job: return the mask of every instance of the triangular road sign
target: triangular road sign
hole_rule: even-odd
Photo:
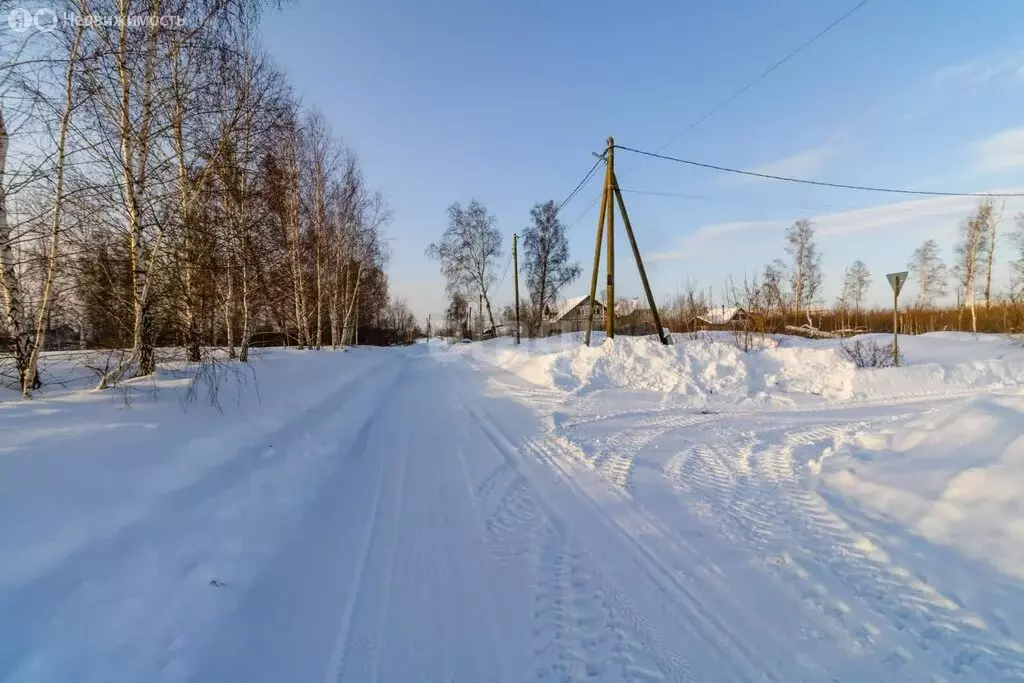
[[[898,297],[901,291],[903,286],[907,280],[908,272],[904,271],[904,272],[891,273],[886,275],[888,281],[893,290],[896,297]]]

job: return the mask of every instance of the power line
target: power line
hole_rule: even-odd
[[[584,177],[573,190],[558,206],[556,210],[556,213],[560,212],[563,207],[570,202],[589,181],[592,177],[594,173],[603,160],[603,158],[599,158],[594,164]]]
[[[743,170],[668,156],[620,145],[614,145],[619,149],[637,154],[697,167],[758,178],[825,187],[896,194],[924,196],[969,197],[993,197],[997,198],[1012,197],[1024,197],[1024,193],[982,193],[929,191],[854,185],[788,177]]]
[[[695,120],[681,132],[659,147],[655,151],[660,152],[674,143],[708,119],[726,107],[764,79],[810,46],[869,2],[871,0],[861,0],[857,4],[817,33],[744,85]]]
[[[604,192],[595,197],[585,210],[569,223],[566,226],[566,230],[570,229],[587,215],[594,206],[598,203],[600,199]]]
[[[498,285],[495,289],[496,293],[500,289],[503,283],[507,276],[512,259],[511,253],[506,264],[506,267],[504,271],[503,275]]]
[[[742,203],[765,207],[792,209],[830,211],[852,211],[862,207],[827,205],[813,205],[766,202],[738,199],[732,197],[694,194],[674,192],[655,191],[620,188],[621,192],[625,193],[652,196],[678,198],[701,201],[722,202],[731,204]]]

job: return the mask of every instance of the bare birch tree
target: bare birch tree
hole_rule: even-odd
[[[992,209],[987,218],[986,225],[987,230],[986,245],[986,265],[985,288],[984,292],[986,309],[989,309],[991,305],[992,283],[992,278],[997,240],[997,226],[1001,219],[1003,211],[1005,210],[1005,200],[997,211],[992,200],[988,200],[992,205]]]
[[[502,253],[501,234],[496,225],[496,220],[478,201],[474,200],[464,209],[459,203],[452,204],[448,210],[449,222],[440,242],[431,244],[426,251],[428,256],[439,261],[449,294],[457,291],[478,293],[483,300],[491,328],[495,326],[489,293],[497,278],[495,272]]]
[[[391,214],[380,193],[367,191],[356,159],[330,133],[325,116],[305,112],[290,93],[284,78],[262,55],[254,28],[263,0],[222,0],[208,4],[177,0],[55,0],[58,15],[80,14],[82,22],[67,22],[37,38],[48,52],[48,60],[18,59],[25,46],[0,45],[0,242],[0,333],[18,374],[12,379],[26,395],[36,383],[48,343],[67,344],[69,323],[76,327],[78,342],[122,351],[100,373],[99,388],[154,370],[158,347],[182,347],[190,360],[210,360],[210,347],[224,344],[230,356],[245,360],[253,343],[324,344],[329,319],[332,344],[358,340],[361,325],[371,339],[407,339],[413,331],[406,305],[391,301],[386,274],[387,250],[383,230]],[[25,122],[43,123],[25,145],[12,135],[10,101],[30,103],[17,108],[14,135]],[[182,17],[183,22],[135,21],[145,14]],[[384,336],[374,330],[379,324],[394,328]],[[344,156],[344,165],[334,169],[335,156]]]
[[[914,251],[907,267],[914,276],[918,283],[918,294],[917,305],[923,308],[934,304],[938,298],[945,296],[948,278],[948,271],[942,260],[938,243],[933,239],[929,239]]]
[[[987,242],[991,234],[991,222],[994,216],[994,205],[991,200],[982,200],[976,210],[961,226],[961,238],[956,250],[958,257],[957,265],[960,281],[960,288],[963,293],[963,306],[970,310],[972,331],[977,334],[976,300],[978,291],[978,277],[984,264],[984,256],[989,247]]]
[[[814,226],[808,219],[800,219],[786,230],[786,251],[791,257],[789,277],[795,310],[798,314],[804,311],[805,307],[814,301],[822,284],[822,277],[819,254],[814,239]]]
[[[1016,257],[1010,262],[1011,274],[1011,280],[1015,296],[1020,297],[1024,290],[1024,212],[1020,212],[1015,217],[1015,228],[1010,237],[1011,240],[1017,250]]]
[[[30,340],[19,276],[16,267],[12,241],[7,198],[6,180],[7,156],[9,148],[9,134],[2,111],[0,109],[0,285],[4,300],[4,319],[11,336],[13,354],[19,387],[24,386],[27,372]]]
[[[54,293],[54,284],[57,274],[64,194],[66,154],[74,105],[74,79],[85,25],[78,24],[72,31],[64,79],[63,106],[60,117],[54,160],[55,183],[51,213],[46,266],[40,299],[37,307],[35,331],[25,369],[21,377],[23,396],[29,397],[32,391],[40,386],[38,368],[39,356],[46,343],[47,325]],[[87,0],[81,0],[79,10],[84,11]]]
[[[532,224],[525,228],[522,235],[523,253],[523,263],[530,303],[530,310],[526,318],[527,328],[531,336],[544,333],[541,328],[547,307],[557,301],[561,290],[580,276],[582,269],[579,263],[569,261],[568,241],[565,234],[565,227],[559,219],[555,202],[537,203],[531,210]]]
[[[845,270],[842,292],[840,300],[844,309],[851,308],[858,314],[862,309],[862,304],[871,280],[871,274],[864,262],[858,259]]]

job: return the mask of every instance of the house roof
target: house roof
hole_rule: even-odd
[[[581,295],[583,296],[571,297],[560,302],[554,314],[552,321],[557,322],[590,298],[589,295]],[[600,306],[604,305],[599,299],[596,303]]]
[[[726,324],[732,321],[738,313],[743,310],[739,307],[723,307],[709,309],[707,313],[697,316],[697,319],[712,325],[719,325]]]
[[[638,297],[634,297],[634,298],[617,302],[615,310],[617,316],[627,316],[639,311],[649,310],[647,305]]]

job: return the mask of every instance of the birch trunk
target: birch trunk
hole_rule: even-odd
[[[336,349],[339,345],[339,336],[338,338],[339,327],[338,323],[339,319],[338,313],[339,297],[338,286],[339,288],[338,273],[337,265],[332,270],[332,276],[331,293],[328,308],[328,315],[330,328],[331,346]]]
[[[357,267],[352,295],[346,312],[344,324],[345,331],[344,335],[344,343],[350,343],[349,340],[357,340],[357,330],[352,330],[353,314],[356,309],[360,284],[362,279],[363,264],[360,262]]]
[[[74,68],[77,61],[79,47],[85,24],[79,24],[70,50],[65,80],[65,102],[61,119],[56,151],[55,188],[46,271],[36,321],[35,335],[22,383],[23,396],[30,397],[32,390],[40,386],[38,371],[39,354],[45,346],[45,338],[48,325],[53,289],[58,263],[58,252],[63,196],[66,144],[73,108],[72,100]],[[85,0],[83,0],[80,10],[84,10]],[[2,182],[2,172],[0,172],[0,182]]]
[[[318,351],[322,348],[323,326],[323,288],[322,263],[321,259],[322,253],[321,245],[322,237],[322,231],[318,226],[315,236],[315,258],[316,280],[316,326],[315,347]]]
[[[158,23],[152,22],[148,37],[139,130],[135,131],[131,121],[133,83],[129,62],[129,30],[131,9],[128,3],[122,2],[118,4],[120,22],[117,49],[117,81],[120,97],[118,116],[118,127],[122,190],[129,231],[129,250],[132,272],[132,297],[133,301],[132,350],[119,365],[101,379],[97,388],[102,389],[117,381],[137,363],[136,375],[150,375],[155,369],[150,302],[150,275],[145,250],[141,198],[145,194],[146,170],[149,157],[149,135],[152,118],[153,83],[155,79]],[[162,238],[162,229],[158,229],[151,258],[157,255]]]
[[[234,288],[233,265],[229,265],[227,275],[227,280],[226,293],[224,305],[224,312],[226,336],[226,344],[228,351],[229,358],[234,359],[237,357],[234,338],[234,309],[235,305]]]
[[[0,280],[4,301],[4,319],[13,341],[13,354],[18,377],[19,386],[24,386],[30,353],[30,341],[27,328],[23,301],[13,253],[7,209],[5,185],[6,160],[9,147],[9,136],[0,110]]]
[[[340,268],[338,287],[336,294],[337,302],[334,307],[335,309],[335,326],[337,330],[331,332],[331,340],[335,347],[341,346],[345,346],[345,332],[344,319],[341,312],[348,310],[348,263],[346,262]]]
[[[241,302],[241,334],[239,354],[238,358],[242,362],[248,362],[248,352],[251,340],[250,319],[250,308],[249,301],[250,297],[248,275],[248,269],[245,259],[244,253],[241,268],[242,291]]]
[[[178,193],[178,209],[183,237],[183,253],[180,266],[183,270],[182,326],[184,335],[187,361],[199,363],[201,354],[197,314],[195,306],[195,270],[196,250],[193,239],[188,174],[186,166],[183,129],[183,119],[184,115],[179,88],[177,62],[178,58],[176,54],[172,59],[172,71],[176,93],[173,120],[173,142],[177,159]]]
[[[483,297],[491,329],[496,330],[495,324],[492,312],[491,303],[489,297],[486,293],[483,293]]]
[[[1002,209],[998,214],[994,215],[990,218],[990,223],[988,233],[988,241],[987,266],[985,290],[985,307],[989,310],[991,303],[991,286],[997,235],[997,226],[1002,214]]]
[[[288,175],[289,186],[286,190],[288,194],[288,231],[290,243],[294,301],[297,331],[297,346],[302,349],[309,344],[308,319],[306,305],[303,272],[300,256],[300,226],[298,186],[299,179],[296,141],[293,137],[288,162],[289,166]]]

